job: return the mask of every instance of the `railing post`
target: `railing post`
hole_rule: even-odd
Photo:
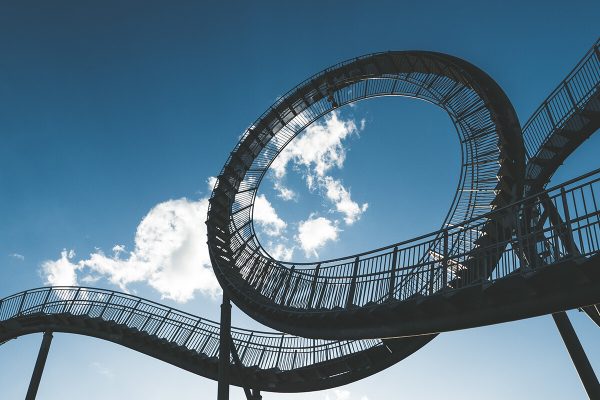
[[[133,317],[134,313],[141,302],[141,298],[138,298],[138,299],[133,308],[132,307],[130,313],[127,318],[124,322],[124,325],[128,326],[127,325],[132,317]]]
[[[563,85],[572,104],[574,109],[578,108],[577,107],[577,103],[568,85],[568,81],[566,79],[563,83]]]
[[[278,350],[277,355],[275,366],[276,367],[278,367],[281,355],[283,343],[285,335],[286,334],[282,333]]]
[[[357,256],[354,263],[353,273],[350,286],[346,303],[346,308],[350,308],[354,303],[354,298],[356,287],[356,282],[358,273],[359,263],[359,257]]]
[[[561,187],[560,191],[561,193],[561,197],[563,205],[563,209],[565,217],[564,226],[566,237],[566,241],[565,246],[570,256],[574,256],[577,252],[575,249],[575,246],[573,237],[573,233],[570,220],[571,221],[566,194],[564,187]]]
[[[249,336],[243,349],[243,351],[240,357],[240,362],[243,363],[249,345],[253,337],[254,333],[254,331],[252,331]]]
[[[323,300],[326,289],[327,288],[328,280],[326,277],[323,284],[316,304],[315,307],[317,309],[321,307],[322,300]]]
[[[68,311],[65,306],[65,313],[66,312],[70,313],[75,301],[76,301],[81,289],[82,288],[78,288],[73,299],[71,300],[66,300],[66,302],[69,302]],[[67,303],[65,303],[65,305],[66,307]]]
[[[189,341],[195,330],[199,325],[202,319],[200,317],[196,322],[194,326],[190,329],[190,333],[189,334],[184,341],[181,346],[186,347],[188,341]]]
[[[431,266],[430,265],[429,276],[429,282],[428,287],[429,285],[429,295],[431,295],[434,293],[435,273],[435,264],[436,264],[435,260],[430,260]]]
[[[543,105],[546,111],[548,117],[552,125],[553,129],[556,127],[556,124],[550,110],[549,105],[547,101],[544,101]],[[543,141],[545,139],[544,137]]]
[[[46,331],[43,336],[43,338],[38,355],[34,369],[25,399],[26,400],[35,400],[39,386],[45,365],[47,358],[53,335],[51,331]]]
[[[52,287],[50,287],[49,290],[48,290],[42,305],[41,312],[44,313],[45,307],[47,303],[49,298],[52,291]]]
[[[103,318],[104,313],[106,310],[111,301],[114,294],[114,292],[111,292],[108,299],[105,303],[105,306],[104,306],[100,315],[99,318]]]
[[[396,270],[397,262],[398,248],[399,247],[395,246],[393,252],[391,269],[390,274],[390,279],[388,293],[388,300],[392,300],[394,297],[394,293],[396,282]]]
[[[229,299],[224,292],[221,308],[220,333],[219,355],[218,374],[218,395],[217,400],[229,400],[229,380],[230,358],[231,351],[230,347],[231,343],[231,304]]]
[[[24,305],[25,298],[28,292],[29,291],[24,291],[19,306],[18,310],[17,311],[17,315],[21,315],[22,311],[23,303]]]
[[[283,293],[281,299],[281,305],[285,305],[286,304],[286,300],[288,296],[288,292],[292,277],[294,273],[295,269],[295,265],[293,265],[289,271],[289,274],[287,278]]]
[[[446,229],[442,232],[444,232],[443,237],[443,254],[442,265],[443,269],[442,274],[442,289],[446,288],[448,280],[448,230]]]
[[[311,284],[311,288],[308,301],[307,303],[307,307],[310,308],[312,307],[312,303],[314,299],[315,295],[316,287],[317,282],[319,273],[320,271],[321,263],[318,263],[316,267],[313,279]]]

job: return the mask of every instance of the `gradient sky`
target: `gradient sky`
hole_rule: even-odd
[[[599,1],[464,2],[337,1],[270,2],[112,1],[0,1],[0,125],[1,133],[0,160],[0,297],[45,284],[49,279],[43,265],[60,260],[63,249],[75,252],[69,263],[88,261],[90,254],[105,254],[103,261],[133,273],[138,264],[129,262],[141,221],[152,211],[172,204],[200,204],[209,194],[207,180],[219,171],[241,133],[280,96],[305,78],[339,61],[367,53],[389,50],[434,50],[464,58],[488,72],[506,91],[523,123],[598,38]],[[279,199],[271,178],[260,189],[286,227],[281,230],[282,243],[294,250],[294,260],[306,258],[297,234],[303,221],[320,217],[331,221],[338,237],[318,249],[319,257],[343,255],[402,240],[439,228],[452,199],[459,173],[459,146],[449,118],[430,104],[404,99],[378,99],[342,109],[336,117],[357,127],[342,140],[346,161],[327,175],[342,184],[357,205],[369,204],[353,223],[347,223],[321,188],[307,190],[305,169],[290,164],[284,183],[298,194],[294,201]],[[550,316],[444,334],[413,356],[382,373],[336,390],[297,395],[262,394],[264,399],[374,400],[403,397],[413,399],[578,399],[586,396]],[[38,395],[39,399],[183,399],[216,398],[216,383],[113,344],[75,335],[56,334]],[[23,399],[42,335],[30,335],[0,346],[0,399]],[[206,284],[193,292],[193,299],[171,297],[163,281],[129,280],[125,286],[132,292],[208,318],[217,319],[219,302],[207,277]],[[599,135],[586,142],[560,169],[552,183],[558,183],[598,167]],[[600,371],[600,330],[580,312],[568,313],[596,370]],[[79,282],[86,276],[97,286],[118,289],[97,267],[77,270]],[[233,325],[254,327],[258,324],[236,311]],[[233,388],[231,399],[243,399],[243,391]],[[202,215],[190,225],[205,223]]]

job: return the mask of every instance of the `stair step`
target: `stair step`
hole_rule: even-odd
[[[590,122],[589,118],[585,116],[580,113],[575,113],[568,119],[564,125],[564,130],[570,132],[579,132],[583,128]]]

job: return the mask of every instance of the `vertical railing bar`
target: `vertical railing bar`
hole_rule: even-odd
[[[390,274],[390,278],[388,292],[388,299],[391,300],[393,299],[396,282],[396,270],[397,264],[398,246],[395,246],[393,250],[392,260]]]
[[[199,318],[191,329],[189,334],[184,341],[181,346],[186,347],[187,344],[189,340],[199,325],[202,320],[202,318]]]
[[[358,256],[355,258],[353,272],[351,280],[350,286],[346,303],[346,308],[350,308],[353,305],[354,301],[354,296],[356,288],[356,282],[358,273],[359,263],[359,258]]]
[[[51,293],[53,289],[54,288],[50,287],[46,294],[46,295],[42,304],[41,312],[44,313],[45,307],[47,303]]]
[[[566,231],[567,238],[566,239],[567,250],[569,251],[571,258],[576,254],[575,250],[575,246],[573,240],[573,235],[569,210],[566,194],[564,187],[560,187],[560,193],[563,205],[563,211],[565,216],[565,220],[564,227]]]
[[[67,310],[64,312],[70,313],[73,306],[75,302],[76,301],[81,289],[79,288],[78,288],[73,299],[70,300],[68,304],[69,304],[68,310]],[[66,302],[65,305],[67,304]]]
[[[100,312],[99,318],[103,319],[102,318],[114,294],[114,292],[111,292],[109,297],[107,301],[105,302],[104,309],[103,307],[101,314]]]
[[[134,314],[134,313],[139,305],[141,301],[141,297],[140,299],[139,297],[133,308],[131,308],[131,310],[130,314],[126,320],[125,319],[124,325],[126,325],[127,326],[130,320]]]

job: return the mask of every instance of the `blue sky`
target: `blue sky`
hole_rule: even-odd
[[[547,2],[371,2],[237,2],[71,1],[0,2],[0,125],[3,141],[0,151],[0,297],[47,283],[52,267],[71,269],[78,282],[127,290],[215,320],[218,315],[218,290],[202,260],[204,241],[186,249],[183,271],[175,269],[167,244],[161,253],[135,245],[136,236],[158,246],[152,229],[175,219],[181,229],[168,233],[173,241],[203,232],[202,202],[209,194],[207,179],[216,175],[242,132],[281,94],[307,77],[339,61],[374,51],[419,49],[446,52],[468,60],[488,72],[505,90],[523,122],[596,40],[600,4],[595,1]],[[344,163],[330,166],[326,175],[348,192],[345,205],[357,204],[359,211],[348,224],[348,208],[337,209],[343,196],[328,198],[326,184],[307,189],[306,177],[315,172],[316,161],[290,160],[283,183],[296,192],[296,199],[284,202],[273,188],[278,179],[267,178],[261,190],[278,219],[267,209],[261,240],[293,249],[293,259],[342,255],[410,238],[438,228],[450,204],[459,173],[459,147],[451,123],[444,113],[429,104],[403,99],[378,99],[340,110],[337,120],[354,125],[334,149],[336,155],[345,154]],[[445,334],[405,361],[381,373],[339,390],[301,395],[264,394],[264,399],[386,399],[394,392],[412,398],[480,399],[484,390],[485,398],[570,399],[585,395],[550,316],[512,323]],[[216,397],[216,384],[124,348],[88,338],[56,334],[39,394],[44,399],[127,397],[148,399]],[[0,346],[0,365],[12,365],[0,375],[1,398],[23,398],[41,338],[34,334]],[[557,172],[556,183],[598,167],[599,137],[593,137]],[[600,370],[600,332],[583,314],[569,313],[596,370]],[[320,218],[329,221],[332,237],[307,251],[299,237],[302,223]],[[251,327],[258,325],[237,312],[233,324]],[[242,399],[242,391],[234,390],[231,398]],[[191,276],[188,287],[177,278]],[[59,265],[63,248],[67,255]]]

